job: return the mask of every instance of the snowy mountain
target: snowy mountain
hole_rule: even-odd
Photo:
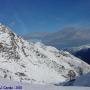
[[[83,60],[89,64],[90,64],[90,44],[88,45],[83,45],[79,47],[76,47],[64,49],[65,50],[69,52],[75,56]]]
[[[39,43],[33,43],[31,42],[29,43],[13,32],[9,28],[4,25],[0,24],[0,77],[3,78],[20,82],[36,83],[43,84],[53,84],[66,81],[66,80],[70,80],[69,73],[71,70],[74,74],[74,78],[82,73],[83,74],[90,72],[90,65],[89,65],[81,60],[75,57],[69,53],[68,52],[60,51],[55,48],[51,46],[45,46],[44,44],[37,42]]]

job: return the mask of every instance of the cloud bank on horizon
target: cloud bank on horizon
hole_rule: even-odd
[[[39,32],[43,31],[52,32],[60,29],[64,27],[70,26],[79,27],[89,27],[90,25],[90,0],[0,0],[0,22],[7,24],[9,26],[14,29],[15,32],[22,35],[22,34],[26,34],[30,32]]]

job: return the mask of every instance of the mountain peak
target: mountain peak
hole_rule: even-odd
[[[4,32],[5,33],[9,33],[10,31],[10,29],[6,26],[4,24],[0,23],[0,31]]]
[[[37,83],[42,83],[53,84],[57,83],[62,82],[69,79],[68,73],[71,69],[75,74],[77,76],[81,75],[80,74],[80,70],[82,69],[82,72],[83,74],[89,72],[90,70],[90,66],[86,63],[79,59],[66,52],[57,50],[57,49],[51,46],[47,46],[41,43],[31,43],[33,42],[28,43],[28,42],[19,37],[7,27],[4,25],[0,24],[0,77],[5,78],[7,78],[11,80],[15,80],[20,82]]]

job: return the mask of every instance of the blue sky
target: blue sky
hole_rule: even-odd
[[[17,33],[22,35],[23,34],[27,34],[31,32],[51,32],[56,31],[68,26],[81,27],[89,27],[90,25],[90,0],[0,0],[0,22],[1,22],[9,26]]]

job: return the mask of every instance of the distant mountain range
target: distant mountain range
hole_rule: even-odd
[[[83,60],[89,64],[90,64],[90,45],[83,45],[79,47],[67,48],[63,50],[65,50],[69,52],[75,56]]]
[[[35,39],[39,40],[45,44],[47,45],[51,45],[59,49],[62,48],[66,48],[80,46],[86,44],[90,44],[90,28],[82,28],[68,27],[69,28],[65,28],[59,31],[50,33],[46,32],[44,33],[43,31],[42,33],[40,32],[36,33],[38,32],[31,34],[29,34],[23,37],[26,39],[29,40],[35,40]]]

